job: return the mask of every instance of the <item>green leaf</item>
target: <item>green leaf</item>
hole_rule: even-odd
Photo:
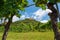
[[[39,7],[41,7],[44,11],[46,9],[46,5],[42,4],[40,4]]]
[[[49,0],[50,3],[55,3],[55,0]]]
[[[33,2],[37,2],[37,0],[33,0]]]
[[[21,14],[17,13],[16,16],[20,18]]]
[[[58,0],[56,1],[60,3],[60,0]]]

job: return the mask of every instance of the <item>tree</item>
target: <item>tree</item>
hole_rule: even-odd
[[[0,19],[5,18],[6,21],[8,18],[8,22],[4,25],[4,30],[5,28],[4,33],[2,39],[2,40],[6,40],[6,39],[8,32],[8,31],[10,27],[11,22],[12,24],[12,19],[15,14],[17,17],[20,17],[19,10],[24,11],[24,8],[28,5],[28,1],[26,0],[1,0],[0,3],[1,7],[0,5]]]
[[[59,12],[58,12],[59,10],[58,10],[58,5],[57,5],[57,2],[60,2],[60,0],[33,0],[35,2],[35,4],[37,7],[42,7],[43,9],[46,9],[46,4],[49,10],[50,9],[53,12],[48,14],[50,16],[52,27],[55,37],[54,37],[56,40],[60,40],[60,34],[58,30],[58,26],[57,26],[57,18],[58,18],[58,14]],[[56,5],[56,8],[53,6]],[[48,2],[49,1],[49,2]],[[57,8],[57,9],[56,8]]]
[[[27,0],[2,0],[0,1],[0,19],[5,18],[6,21],[8,19],[8,22],[4,25],[5,30],[4,30],[4,34],[3,34],[2,40],[6,40],[7,35],[10,25],[12,23],[12,19],[15,14],[16,16],[21,17],[19,16],[19,12],[17,11],[22,10],[23,11],[25,7],[27,7],[28,4],[28,1]],[[60,35],[57,28],[59,28],[57,27],[57,17],[58,17],[58,13],[57,10],[53,7],[53,5],[56,5],[57,6],[57,2],[60,2],[60,0],[57,0],[55,1],[55,0],[33,0],[33,2],[35,2],[36,7],[41,7],[42,9],[46,9],[46,4],[48,8],[52,10],[52,13],[51,14],[49,13],[49,15],[51,19],[52,27],[55,35],[55,38],[56,40],[60,40]],[[48,6],[51,5],[50,7]],[[49,3],[47,3],[49,1]],[[53,9],[55,9],[54,11]],[[55,13],[55,11],[57,12]],[[50,7],[52,7],[50,8]],[[51,15],[53,15],[51,16]],[[55,17],[53,18],[53,17]],[[29,6],[28,6],[29,7]],[[58,9],[58,8],[57,9]],[[55,16],[56,15],[56,16]],[[55,29],[56,29],[56,30]]]
[[[57,10],[52,6],[55,4],[49,3],[47,5],[50,10],[52,10],[52,12],[53,13],[49,13],[50,19],[51,19],[52,27],[54,32],[55,38],[56,40],[60,40],[60,34],[58,30],[57,22],[58,14]],[[52,9],[52,8],[53,8],[54,9]]]

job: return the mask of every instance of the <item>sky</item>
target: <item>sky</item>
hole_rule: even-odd
[[[53,12],[52,11],[48,9],[44,10],[40,9],[42,8],[37,7],[36,8],[34,4],[33,6],[31,6],[27,8],[26,7],[24,12],[21,12],[20,10],[21,16],[20,18],[19,18],[15,16],[13,18],[13,22],[20,20],[23,20],[27,18],[32,18],[43,23],[46,23],[49,19],[50,21],[48,14],[49,12]],[[29,5],[34,3],[31,1],[33,0],[27,0],[29,1]],[[60,9],[60,3],[58,3],[59,11]]]

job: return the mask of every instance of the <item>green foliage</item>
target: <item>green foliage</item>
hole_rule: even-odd
[[[60,3],[60,0],[58,0],[56,1]]]
[[[46,23],[42,23],[37,21],[33,19],[26,19],[24,20],[18,21],[11,24],[10,29],[9,31],[18,32],[25,32],[36,31],[40,31],[38,32],[43,31],[47,31],[52,30],[51,21],[49,21]],[[4,29],[4,27],[0,25],[0,31],[3,31]],[[60,23],[58,22],[59,30],[60,28]]]
[[[20,17],[19,14],[20,16],[19,11],[20,9],[20,11],[24,11],[25,7],[27,7],[28,3],[28,1],[27,0],[1,0],[0,3],[0,18],[1,20],[4,16],[6,19],[11,17],[12,14],[17,15],[15,16]],[[51,24],[46,23],[48,24],[43,24],[39,25],[37,24],[40,23],[34,20],[33,21],[25,19],[27,20],[25,22],[24,20],[20,22],[21,23],[17,22],[17,24],[15,23],[14,22],[12,26],[11,24],[11,29],[12,27],[14,28],[10,30],[15,30],[13,31],[18,30],[21,32],[22,30],[25,31],[25,30],[28,31],[34,31],[38,29],[38,30],[43,29],[47,29],[45,28],[50,29],[50,26],[49,25]],[[42,9],[46,9],[46,5],[48,1],[52,2],[53,4],[54,2],[54,0],[34,0],[32,1],[35,2],[36,7],[41,7]],[[60,2],[60,0],[55,1],[58,2]],[[18,23],[20,24],[18,25],[17,26]],[[49,27],[46,26],[48,25]],[[15,24],[15,25],[14,26],[14,24]],[[38,28],[37,26],[38,25]],[[17,29],[17,27],[18,27],[18,28]]]
[[[0,32],[3,32],[4,31],[4,27],[0,25]]]
[[[27,32],[32,31],[36,31],[35,27],[36,27],[38,23],[39,22],[32,19],[24,19],[26,20],[18,21],[16,22],[11,24],[11,30],[17,31],[16,30],[19,32]]]
[[[52,28],[51,21],[49,21],[46,23],[42,23],[32,19],[24,19],[26,20],[18,21],[16,22],[11,24],[11,29],[10,27],[11,31],[20,32],[25,32],[36,31],[40,31],[38,32],[43,31],[47,31],[52,30]],[[60,23],[58,24],[59,26],[60,24]],[[38,26],[38,24],[39,24],[39,25]],[[59,27],[60,29],[60,26]]]
[[[58,22],[58,27],[60,30],[60,22]]]
[[[46,5],[48,1],[49,0],[34,0],[32,1],[36,3],[34,4],[38,7],[41,7],[42,9],[46,9]]]
[[[50,3],[55,3],[55,0],[49,0]]]
[[[41,7],[42,9],[46,9],[46,5],[48,2],[52,3],[56,4],[54,3],[60,2],[60,0],[33,0],[34,4],[35,2],[36,7]]]
[[[46,9],[46,6],[43,4],[38,5],[44,10]]]
[[[33,2],[40,4],[45,4],[49,1],[47,0],[33,0]]]
[[[21,14],[16,13],[16,16],[20,18]]]
[[[49,0],[50,3],[54,3],[57,2],[55,3],[60,2],[60,0]]]
[[[4,1],[2,0],[0,0],[0,8],[4,5]]]
[[[0,7],[0,18],[2,18],[5,17],[7,19],[7,18],[10,18],[12,14],[13,15],[13,14],[16,15],[18,17],[22,16],[19,14],[19,9],[20,11],[24,11],[25,7],[28,5],[28,1],[27,0],[2,0],[0,1],[0,5],[1,5]],[[2,5],[3,5],[3,6]],[[2,6],[2,7],[1,6]],[[20,16],[19,16],[20,15]]]

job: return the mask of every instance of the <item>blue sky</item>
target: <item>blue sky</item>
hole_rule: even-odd
[[[27,8],[25,8],[25,11],[20,13],[22,14],[21,18],[19,18],[15,16],[13,17],[13,21],[22,20],[26,18],[32,18],[38,21],[43,22],[47,22],[49,19],[48,13],[51,12],[49,9],[43,10],[40,8],[34,6],[36,5],[32,6],[31,6]],[[31,1],[33,0],[27,0],[29,1],[29,5],[34,3]],[[58,3],[59,9],[60,11],[60,3]]]

